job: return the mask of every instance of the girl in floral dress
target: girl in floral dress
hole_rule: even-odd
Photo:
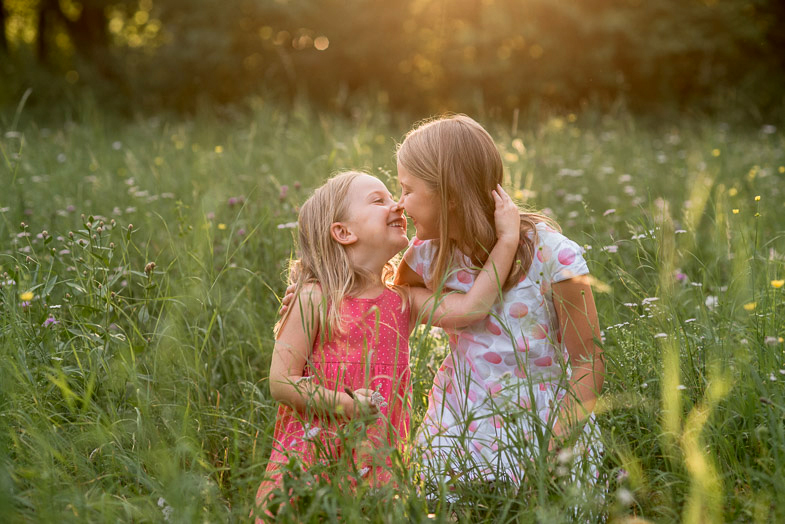
[[[550,218],[532,213],[520,213],[520,236],[516,264],[503,285],[503,294],[485,318],[469,326],[448,328],[450,352],[435,375],[424,420],[417,439],[423,450],[424,478],[434,484],[470,479],[523,482],[527,466],[540,451],[564,446],[579,451],[573,475],[580,482],[594,479],[599,448],[592,412],[605,376],[601,350],[594,342],[601,336],[582,248],[561,234],[558,227]],[[471,287],[494,239],[492,226],[493,204],[485,192],[503,181],[502,159],[491,137],[477,122],[463,115],[434,120],[412,130],[399,147],[396,161],[402,193],[399,203],[415,224],[416,234],[404,256],[395,283],[464,292]]]
[[[382,182],[366,173],[348,172],[333,177],[302,205],[298,220],[300,257],[291,267],[290,280],[295,285],[293,302],[277,326],[269,379],[271,394],[279,403],[270,461],[256,497],[256,519],[271,515],[267,505],[275,488],[281,486],[284,466],[294,457],[304,467],[320,462],[346,461],[350,469],[358,472],[353,482],[364,481],[375,487],[389,481],[390,450],[402,446],[409,435],[410,383],[408,364],[408,337],[416,319],[428,316],[438,325],[456,328],[485,317],[498,296],[500,287],[510,271],[519,241],[518,208],[498,186],[487,195],[493,200],[494,243],[485,265],[465,294],[453,294],[435,305],[431,292],[423,288],[401,289],[391,285],[393,270],[389,260],[407,246],[406,218]],[[365,434],[349,439],[342,430],[350,420],[363,414],[376,414],[376,418],[359,427]],[[346,445],[358,442],[362,444],[346,450]]]

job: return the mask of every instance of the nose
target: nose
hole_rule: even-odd
[[[392,207],[393,211],[398,212],[403,212],[404,208],[403,201],[404,203],[404,198],[403,196],[396,202],[394,202]]]

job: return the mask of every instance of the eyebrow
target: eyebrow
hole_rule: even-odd
[[[392,194],[388,191],[377,190],[373,190],[370,194],[369,192],[369,198],[371,198],[377,196],[388,197],[392,198]]]

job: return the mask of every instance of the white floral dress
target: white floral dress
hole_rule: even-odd
[[[527,274],[494,305],[488,317],[466,328],[447,330],[451,351],[435,375],[426,414],[416,440],[423,449],[424,477],[428,480],[444,480],[448,478],[523,480],[527,465],[543,444],[547,445],[547,429],[553,425],[570,371],[552,299],[551,284],[588,273],[582,247],[541,222],[537,227],[536,255]],[[406,264],[421,276],[429,289],[434,289],[430,271],[436,252],[434,241],[424,241],[414,238],[404,257]],[[453,266],[444,283],[446,290],[469,291],[478,272],[462,253],[456,252]],[[595,425],[591,422],[585,425],[581,448],[584,457],[596,458],[598,445],[591,440]],[[587,474],[594,476],[596,469],[593,464],[585,464]]]

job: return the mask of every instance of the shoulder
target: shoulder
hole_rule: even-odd
[[[409,246],[402,259],[403,263],[419,276],[417,284],[421,281],[427,281],[430,273],[429,269],[437,253],[438,242],[434,240],[420,240],[415,236],[410,242]],[[414,283],[405,281],[402,283]]]
[[[323,295],[321,285],[317,282],[307,282],[300,286],[299,290],[295,290],[296,299],[303,305],[308,305],[317,306],[322,303]]]
[[[437,244],[435,240],[421,240],[415,236],[410,240],[409,245],[403,257],[410,256],[426,256],[434,251]]]

